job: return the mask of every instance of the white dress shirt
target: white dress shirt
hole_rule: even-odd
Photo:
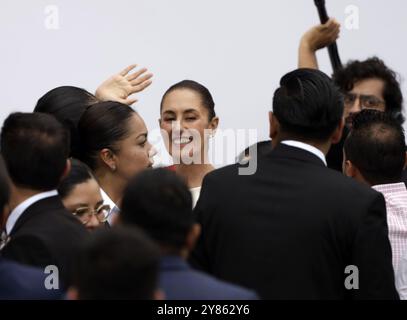
[[[385,184],[372,186],[372,188],[381,193],[382,193],[385,199],[387,216],[388,231],[388,235],[392,249],[393,266],[395,271],[397,271],[400,260],[407,252],[407,190],[404,183],[393,183],[389,184]]]
[[[322,151],[317,148],[313,146],[299,141],[291,140],[285,140],[280,142],[286,145],[302,149],[309,152],[313,154],[322,160],[326,167],[327,165],[327,164],[325,156]]]
[[[407,300],[407,252],[406,252],[399,262],[399,266],[397,270],[395,275],[396,279],[396,287],[398,291],[401,300]]]
[[[42,192],[30,197],[21,203],[16,207],[13,209],[8,218],[6,224],[6,231],[9,236],[11,232],[15,225],[15,224],[20,217],[25,211],[28,208],[35,203],[43,199],[54,196],[57,196],[58,194],[57,190],[51,190],[53,191]]]
[[[101,193],[104,204],[106,204],[110,206],[110,210],[109,215],[107,220],[110,226],[111,224],[112,226],[112,220],[114,215],[119,213],[120,211],[120,209],[118,207],[108,195],[101,187],[100,189]]]

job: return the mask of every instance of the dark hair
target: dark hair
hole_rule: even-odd
[[[163,106],[163,102],[166,96],[173,91],[178,90],[186,89],[191,90],[198,94],[200,96],[202,104],[208,111],[208,117],[209,121],[216,116],[215,109],[215,104],[212,96],[210,92],[206,87],[199,83],[195,81],[191,80],[184,80],[171,86],[165,93],[162,98],[160,106],[160,111]]]
[[[53,116],[42,113],[12,113],[5,121],[1,133],[1,151],[11,179],[17,186],[30,188],[43,191],[56,189],[58,185],[66,167],[66,163],[69,153],[69,132]]]
[[[189,190],[184,181],[173,172],[164,168],[145,171],[135,176],[129,183],[125,190],[121,208],[121,213],[120,217],[123,224],[128,225],[137,225],[161,245],[167,248],[172,248],[177,251],[185,246],[187,235],[191,228],[194,222],[192,210],[192,198]]]
[[[315,140],[316,141],[325,141],[334,131],[340,123],[343,113],[343,97],[339,90],[333,83],[329,77],[320,71],[311,69],[298,69],[283,76],[280,82],[280,87],[275,91],[273,101],[273,111],[281,126],[281,130],[288,134],[298,138]]]
[[[345,142],[344,151],[346,160],[350,160],[359,170],[362,175],[371,185],[400,182],[401,177],[405,162],[406,151],[404,131],[400,123],[386,113],[375,110],[367,110],[362,111],[354,116],[352,129]]]
[[[9,177],[2,157],[0,154],[0,224],[3,219],[2,215],[5,207],[9,200],[10,194]]]
[[[155,290],[157,289],[159,266],[159,250],[151,240],[140,230],[136,228],[131,228],[118,227],[114,228],[96,230],[81,249],[75,262],[73,277],[73,285],[78,291],[79,299],[84,300],[94,299],[101,300],[106,300],[115,299],[119,300],[140,299],[144,300],[153,299]]]
[[[127,105],[117,102],[108,101],[95,104],[89,107],[82,116],[79,122],[78,129],[81,140],[81,153],[79,159],[88,165],[92,170],[96,170],[98,156],[99,151],[105,148],[111,149],[114,153],[118,151],[116,143],[128,137],[129,133],[129,129],[128,122],[133,115],[137,114],[132,108]]]
[[[67,197],[75,187],[77,185],[85,182],[91,179],[95,179],[90,169],[87,165],[76,159],[71,159],[71,169],[69,173],[61,182],[58,188],[58,192],[61,198]]]
[[[402,114],[403,98],[397,74],[392,70],[386,66],[382,60],[376,57],[373,57],[363,61],[354,60],[349,62],[344,68],[340,69],[333,74],[333,80],[343,92],[348,92],[352,90],[356,82],[372,78],[377,78],[384,81],[384,88],[383,95],[386,105],[385,111],[389,113],[400,123],[404,123],[404,118]]]
[[[81,116],[86,109],[87,106],[97,102],[96,97],[92,94],[85,90],[77,87],[69,86],[60,86],[49,91],[39,99],[34,109],[34,112],[39,112],[51,114],[67,128],[70,132],[71,139],[70,156],[75,157],[79,156],[79,139],[77,131],[78,122]]]

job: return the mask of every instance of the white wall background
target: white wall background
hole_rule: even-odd
[[[312,0],[116,0],[0,0],[0,89],[0,123],[11,111],[31,111],[39,97],[52,88],[62,85],[75,85],[93,92],[101,81],[131,63],[137,63],[150,69],[154,74],[154,84],[140,94],[136,108],[144,118],[150,131],[157,133],[160,99],[165,90],[174,83],[187,78],[199,81],[209,88],[214,97],[221,128],[258,129],[258,139],[266,139],[268,135],[267,111],[271,108],[272,95],[282,75],[296,67],[298,40],[303,32],[319,21]],[[379,55],[405,79],[407,72],[407,47],[405,35],[407,30],[407,2],[403,0],[326,0],[329,14],[336,17],[343,25],[347,16],[344,11],[348,5],[355,5],[359,8],[360,20],[359,30],[347,30],[344,25],[338,44],[342,60],[346,61],[351,58],[365,59],[369,56]],[[44,9],[50,5],[57,5],[59,16],[59,30],[47,29],[44,23],[47,17]],[[321,69],[330,74],[331,70],[325,49],[319,53]],[[168,162],[156,133],[150,138],[160,148],[162,161]],[[228,150],[229,157],[224,159],[224,163],[230,163],[234,156],[233,151]],[[403,94],[407,96],[406,84],[403,80]]]

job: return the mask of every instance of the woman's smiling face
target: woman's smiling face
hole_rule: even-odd
[[[217,117],[209,121],[209,112],[202,104],[202,100],[199,94],[189,89],[177,89],[168,93],[164,98],[162,104],[160,124],[161,129],[165,131],[168,137],[164,137],[166,147],[168,151],[173,158],[181,159],[185,151],[189,157],[196,156],[200,159],[204,152],[205,145],[208,139],[208,130],[217,128]]]

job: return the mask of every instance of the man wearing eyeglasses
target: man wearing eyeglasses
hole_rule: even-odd
[[[349,62],[341,69],[334,72],[333,79],[345,95],[345,116],[347,117],[364,109],[377,109],[383,111],[389,112],[401,123],[405,122],[402,113],[403,98],[397,74],[392,70],[380,59],[376,57],[372,57],[363,61],[354,60]],[[304,68],[319,69],[316,55],[316,51],[326,47],[333,43],[339,37],[340,25],[335,19],[329,19],[328,22],[322,25],[317,25],[308,30],[301,38],[299,49],[299,57],[298,64],[299,68]],[[348,125],[352,121],[348,121]]]
[[[353,115],[364,109],[374,109],[386,112],[388,113],[401,124],[405,121],[402,114],[403,98],[397,74],[392,70],[380,59],[376,57],[373,57],[363,61],[356,60],[348,62],[342,69],[335,71],[332,77],[335,83],[343,92],[345,105],[344,112],[347,124],[341,142],[333,146],[327,156],[328,167],[341,171],[342,169],[342,149],[343,143],[350,129]],[[326,24],[314,26],[303,35],[300,42],[299,51],[299,59],[298,64],[300,68],[307,68],[318,69],[318,64],[316,55],[316,51],[326,47],[336,41],[339,36],[340,28],[340,24],[334,19],[330,19]]]
[[[334,73],[333,78],[336,84],[340,87],[344,94],[345,110],[345,116],[347,120],[347,125],[351,124],[352,115],[359,112],[364,109],[374,109],[391,114],[394,119],[401,124],[405,121],[402,112],[402,107],[403,99],[399,83],[395,72],[388,68],[383,61],[376,57],[361,61],[352,61],[342,69]]]

